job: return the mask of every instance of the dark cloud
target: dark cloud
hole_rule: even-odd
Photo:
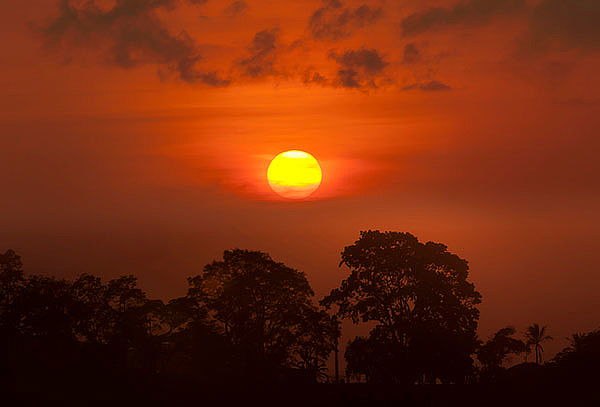
[[[355,30],[376,22],[380,17],[383,11],[379,8],[372,8],[364,4],[354,9],[346,7],[340,0],[325,0],[323,6],[315,11],[310,18],[309,23],[309,28],[313,37],[322,40],[336,40],[349,37]]]
[[[419,49],[415,43],[410,43],[404,46],[402,62],[406,64],[412,64],[418,62],[421,58],[421,53]]]
[[[429,81],[414,83],[404,87],[403,88],[404,91],[408,91],[417,90],[427,92],[447,91],[452,89],[451,87],[441,82],[434,80]]]
[[[274,29],[264,30],[256,33],[249,48],[250,56],[240,61],[239,65],[243,70],[244,76],[255,78],[263,77],[275,74],[274,66],[278,44],[279,29],[275,28]]]
[[[333,59],[340,65],[340,69],[338,70],[335,85],[340,87],[361,89],[366,88],[378,88],[377,79],[382,75],[385,68],[388,64],[376,49],[361,48],[356,50],[348,50],[341,54],[331,51],[329,56]]]
[[[184,31],[177,35],[172,34],[163,24],[156,15],[156,11],[161,8],[174,8],[177,4],[177,0],[119,0],[109,9],[102,8],[92,0],[76,6],[68,0],[59,0],[59,16],[42,30],[46,44],[53,47],[62,47],[66,52],[79,48],[99,48],[104,49],[110,61],[124,69],[144,64],[157,64],[162,74],[173,73],[186,82],[198,82],[213,86],[224,86],[229,84],[228,80],[220,78],[216,72],[206,72],[199,69],[198,65],[202,58],[198,51],[196,42]],[[192,4],[202,4],[207,0],[186,0]]]
[[[530,35],[528,39],[531,46],[538,49],[559,48],[600,48],[600,0],[542,0],[534,9],[530,19]]]
[[[302,82],[306,85],[313,85],[328,86],[329,82],[326,77],[319,73],[310,69],[307,69],[302,76]]]
[[[422,33],[447,26],[460,25],[477,25],[485,22],[497,15],[506,14],[520,10],[525,7],[525,0],[468,0],[460,3],[454,7],[449,9],[443,8],[431,8],[424,11],[412,14],[408,16],[401,21],[401,28],[403,35],[408,36]],[[571,3],[564,0],[553,0],[558,2]]]
[[[233,17],[244,13],[248,8],[247,2],[240,0],[232,2],[228,7],[225,8],[223,12],[226,16]]]

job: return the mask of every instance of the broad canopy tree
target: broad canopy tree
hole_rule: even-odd
[[[377,325],[371,331],[367,339],[354,340],[345,354],[355,375],[361,368],[361,361],[352,359],[374,346],[371,352],[387,356],[370,362],[370,366],[363,366],[364,373],[372,379],[406,383],[421,382],[433,382],[437,379],[448,382],[462,382],[472,369],[471,354],[475,351],[477,344],[476,330],[479,313],[477,306],[481,301],[481,296],[468,279],[468,265],[467,261],[448,251],[445,245],[432,242],[422,243],[414,236],[409,233],[370,231],[362,231],[357,241],[343,250],[340,265],[346,266],[350,272],[339,288],[333,290],[321,302],[325,307],[337,306],[337,315],[342,318],[350,318],[354,322],[373,322]]]
[[[206,265],[202,273],[188,280],[190,285],[188,297],[198,304],[203,304],[224,333],[243,356],[253,368],[276,369],[283,366],[299,366],[316,376],[328,356],[333,351],[339,332],[339,325],[327,313],[319,310],[310,300],[314,294],[304,273],[275,261],[266,253],[236,249],[224,252],[223,259]]]

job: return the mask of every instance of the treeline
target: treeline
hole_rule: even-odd
[[[313,293],[304,274],[274,261],[265,253],[238,250],[226,251],[222,260],[207,265],[201,274],[188,279],[189,287],[187,295],[167,302],[151,299],[139,288],[135,276],[126,276],[106,282],[87,273],[72,281],[40,276],[24,276],[19,256],[10,250],[0,256],[0,347],[4,352],[3,369],[16,387],[48,385],[50,391],[56,387],[55,378],[66,378],[85,387],[90,383],[110,385],[132,379],[146,383],[156,377],[216,384],[234,381],[279,382],[289,380],[315,381],[323,375],[325,361],[334,348],[339,332],[339,325],[334,318],[311,302]]]
[[[0,347],[4,390],[22,392],[79,392],[102,395],[112,392],[132,391],[131,387],[201,385],[205,388],[227,384],[305,384],[321,382],[348,381],[396,385],[503,382],[512,376],[545,382],[585,382],[595,378],[600,359],[600,331],[573,335],[571,345],[542,366],[543,341],[551,339],[544,328],[534,323],[521,341],[512,327],[503,328],[484,343],[476,335],[481,297],[468,278],[468,263],[437,242],[422,243],[410,233],[367,231],[353,244],[342,250],[341,262],[347,275],[340,285],[317,304],[305,274],[275,261],[266,253],[238,249],[224,252],[223,259],[207,264],[197,276],[189,277],[187,295],[165,302],[148,298],[132,275],[106,281],[86,273],[72,281],[24,273],[20,257],[11,249],[0,255]],[[338,346],[342,318],[373,326],[367,336],[352,339],[345,348],[346,371],[339,380],[327,368],[327,361]],[[510,354],[528,356],[533,351],[535,363],[525,363],[507,370],[502,366]]]

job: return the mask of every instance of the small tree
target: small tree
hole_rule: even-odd
[[[527,344],[532,346],[535,353],[535,360],[537,364],[542,363],[542,359],[543,349],[542,343],[553,339],[551,336],[546,334],[547,326],[541,326],[536,323],[528,327],[527,328],[525,333]]]
[[[484,374],[491,374],[501,368],[502,364],[508,355],[513,354],[519,354],[526,351],[527,346],[524,342],[513,337],[516,332],[515,328],[509,326],[501,329],[496,332],[491,339],[490,339],[477,350],[477,357],[482,366]]]

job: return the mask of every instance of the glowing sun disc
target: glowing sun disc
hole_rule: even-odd
[[[271,162],[267,171],[267,177],[270,187],[278,194],[283,197],[293,199],[301,199],[309,196],[320,186],[322,179],[322,173],[321,168],[317,160],[310,154],[306,152],[298,150],[290,150],[278,154]]]

